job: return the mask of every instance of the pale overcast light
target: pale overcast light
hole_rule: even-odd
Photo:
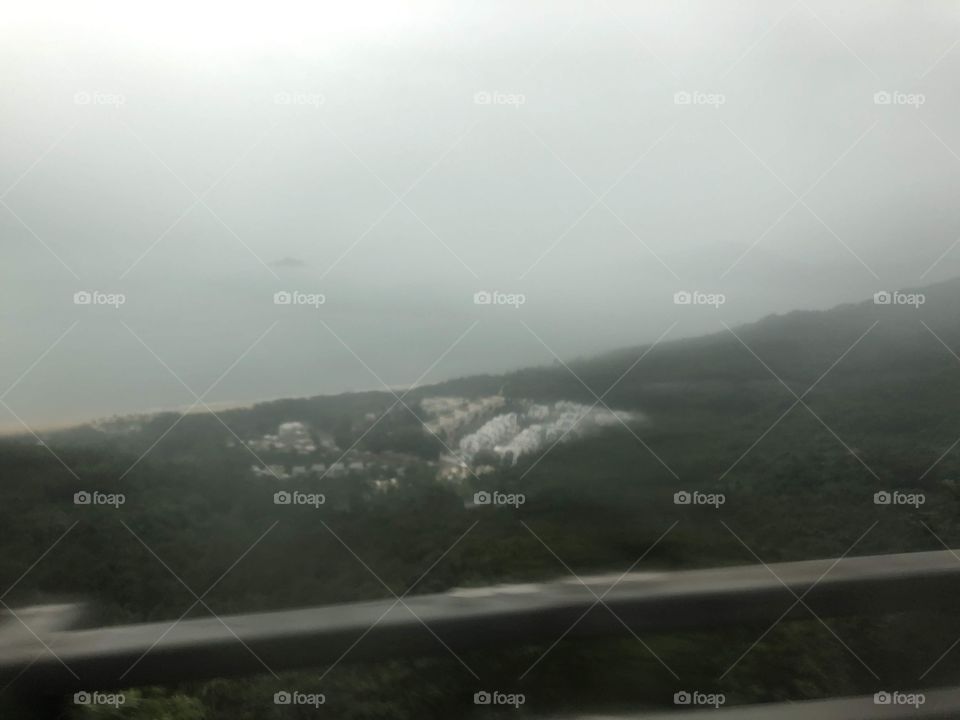
[[[270,3],[172,2],[152,7],[119,1],[5,4],[0,15],[0,338],[1,428],[48,427],[114,414],[188,406],[196,399],[183,384],[214,405],[410,384],[430,368],[424,382],[553,361],[541,340],[565,358],[654,341],[676,320],[671,338],[697,335],[777,313],[862,300],[879,290],[923,285],[958,275],[960,169],[958,8],[951,3],[709,2]],[[723,293],[722,307],[677,307],[675,292]],[[523,296],[523,304],[477,305],[475,292]],[[277,292],[325,302],[277,304]]]

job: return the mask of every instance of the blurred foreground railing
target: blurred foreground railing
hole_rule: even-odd
[[[960,562],[952,550],[671,572],[634,573],[576,578],[549,582],[453,590],[445,593],[273,612],[77,630],[78,607],[73,605],[13,609],[0,627],[0,687],[8,686],[19,697],[35,698],[39,716],[45,699],[66,697],[79,690],[101,690],[233,676],[323,666],[337,660],[366,632],[366,636],[349,651],[350,659],[393,657],[446,652],[438,638],[458,652],[494,645],[552,643],[577,622],[567,638],[625,633],[621,619],[637,633],[773,623],[793,604],[785,619],[819,616],[864,615],[925,608],[955,608],[960,586]],[[876,705],[871,697],[712,711],[744,718],[839,718],[960,717],[960,690],[927,691],[927,702],[920,708]],[[686,718],[683,712],[652,717]],[[598,604],[599,596],[617,617]]]

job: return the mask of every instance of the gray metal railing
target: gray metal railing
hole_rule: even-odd
[[[275,671],[324,666],[340,657],[364,632],[366,637],[350,651],[351,658],[405,656],[446,651],[433,634],[457,652],[500,644],[552,643],[577,622],[569,637],[623,634],[623,621],[638,633],[774,622],[793,604],[787,618],[809,618],[811,610],[820,616],[865,615],[923,608],[950,608],[960,592],[960,562],[951,550],[667,572],[650,572],[562,579],[548,582],[451,590],[444,593],[378,600],[272,612],[77,630],[78,607],[71,605],[16,609],[0,627],[0,687],[10,685],[22,696],[65,696],[79,690],[101,690],[264,673],[264,664]],[[817,717],[900,717],[905,708],[877,706],[871,698],[826,701],[817,711]],[[960,717],[960,689],[930,693]],[[763,717],[793,718],[799,704],[785,707],[774,716],[772,706],[765,706]],[[946,717],[921,714],[909,707],[910,717]],[[598,606],[598,596],[619,618]],[[747,708],[736,708],[737,717],[749,717]],[[862,714],[868,699],[872,714]],[[921,711],[936,711],[929,702]]]

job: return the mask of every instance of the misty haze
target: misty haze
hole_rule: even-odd
[[[954,3],[788,2],[409,2],[38,2],[0,7],[0,716],[7,717],[226,718],[683,717],[710,710],[729,717],[952,717],[960,715],[960,622],[952,602],[960,583],[960,281],[960,9]]]
[[[385,5],[316,9],[210,8],[185,21],[100,3],[95,10],[10,8],[3,46],[3,333],[3,373],[8,385],[68,328],[74,329],[6,399],[26,423],[43,427],[129,412],[189,406],[195,400],[143,346],[144,342],[198,394],[211,385],[263,332],[271,332],[205,399],[210,405],[374,388],[409,385],[475,321],[479,323],[425,380],[507,370],[554,360],[521,319],[564,359],[654,340],[676,320],[671,337],[692,336],[794,309],[818,309],[957,275],[958,255],[948,252],[960,232],[953,202],[960,182],[952,53],[937,62],[956,37],[948,7],[846,5],[842,14],[826,6],[618,4],[604,10],[568,3],[520,7],[449,3],[396,8]],[[678,311],[671,298],[679,288],[726,294],[718,312]],[[482,289],[526,295],[521,312],[475,307],[472,294]],[[272,304],[279,290],[324,294],[320,313]],[[125,295],[120,309],[74,306],[73,294],[82,290]],[[876,105],[875,92],[922,95],[921,105]],[[704,104],[675,104],[677,93],[700,93]],[[334,334],[371,366],[364,369]],[[23,429],[8,416],[3,427]]]

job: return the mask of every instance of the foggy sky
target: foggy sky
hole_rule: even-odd
[[[147,14],[137,3],[42,3],[0,11],[0,400],[0,429],[42,428],[111,414],[187,406],[225,373],[204,401],[214,405],[410,384],[449,350],[421,382],[540,364],[641,343],[700,334],[772,314],[862,300],[878,290],[926,285],[958,274],[960,226],[959,11],[951,3],[799,2],[452,2],[443,3],[171,3]],[[725,294],[723,307],[683,307],[672,302],[679,289]],[[73,294],[83,290],[126,295],[123,307],[74,305]],[[479,290],[524,294],[522,307],[474,305]],[[276,291],[324,294],[319,308],[273,304]],[[676,104],[678,91],[723,97],[722,105]],[[876,104],[875,92],[915,98],[911,104]]]

